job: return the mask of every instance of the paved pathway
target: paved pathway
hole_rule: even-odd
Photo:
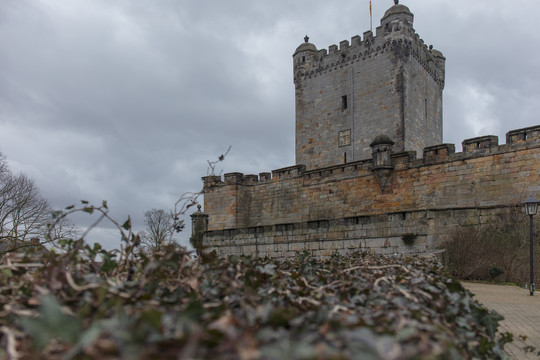
[[[498,285],[475,283],[462,282],[463,286],[473,293],[476,300],[491,310],[495,310],[506,319],[500,323],[500,330],[504,332],[507,331],[514,334],[514,342],[505,346],[505,350],[511,359],[540,359],[536,354],[540,349],[540,291],[536,291],[534,296],[530,296],[529,290],[513,286]],[[526,346],[534,346],[537,350],[533,353],[525,353],[522,349]],[[525,341],[520,339],[520,335],[528,336]]]

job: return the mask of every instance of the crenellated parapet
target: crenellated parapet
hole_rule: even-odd
[[[532,126],[534,127],[529,127],[515,130],[511,131],[506,134],[506,140],[507,144],[513,144],[522,142],[530,140],[537,140],[540,136],[540,126]]]
[[[365,31],[362,38],[358,35],[352,37],[350,41],[344,40],[337,45],[330,45],[328,50],[322,49],[318,50],[314,44],[309,43],[309,37],[305,37],[305,42],[298,47],[293,56],[294,66],[294,81],[297,86],[305,79],[310,79],[357,63],[364,62],[370,59],[389,52],[413,57],[439,85],[442,91],[444,87],[445,59],[442,53],[431,46],[428,47],[412,27],[412,14],[408,15],[405,7],[397,4],[398,8],[396,13],[384,17],[381,21],[381,26],[376,28],[376,36],[370,31]]]
[[[306,171],[306,169],[305,165],[296,165],[294,166],[288,167],[275,170],[272,171],[272,178],[278,180],[284,180],[299,176]]]
[[[450,160],[451,156],[455,154],[455,144],[441,144],[424,148],[423,157],[423,164],[427,164],[435,162],[445,161]]]
[[[469,153],[481,150],[494,150],[498,149],[498,136],[481,136],[483,137],[478,137],[465,140],[462,142],[462,146],[463,152]]]
[[[429,74],[439,85],[442,91],[445,83],[444,75],[445,71],[445,59],[441,52],[428,47],[417,34],[411,38],[406,37],[400,38],[388,38],[370,37],[371,32],[369,32],[368,37],[362,41],[360,36],[356,36],[351,39],[351,43],[344,41],[340,42],[340,48],[336,45],[331,45],[328,50],[319,50],[311,56],[300,55],[295,59],[294,72],[294,79],[295,83],[303,80],[308,79],[349,66],[355,63],[363,62],[386,52],[399,52],[410,54]]]
[[[263,172],[258,175],[247,175],[236,172],[225,174],[223,178],[219,176],[208,176],[203,178],[205,188],[212,188],[231,185],[238,185],[246,187],[255,186],[298,178],[303,178],[304,183],[333,180],[355,176],[367,176],[377,169],[392,170],[396,171],[461,160],[466,160],[496,154],[502,154],[533,146],[540,147],[540,125],[510,131],[506,134],[507,144],[499,144],[497,136],[490,135],[471,138],[462,141],[462,152],[456,152],[454,144],[441,144],[424,148],[422,158],[417,158],[416,152],[412,151],[386,154],[386,144],[392,144],[391,140],[385,137],[383,142],[379,137],[373,141],[374,151],[372,158],[307,171],[305,165],[298,165],[277,169],[270,172]]]

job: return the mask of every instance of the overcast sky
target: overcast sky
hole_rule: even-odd
[[[0,152],[7,158],[13,171],[23,171],[34,179],[42,192],[57,209],[85,199],[97,205],[107,200],[113,216],[122,222],[129,214],[139,228],[145,211],[152,208],[171,209],[179,195],[186,191],[198,191],[202,185],[200,178],[207,174],[207,160],[214,160],[232,144],[232,150],[219,168],[226,172],[260,173],[294,164],[294,86],[292,76],[292,54],[306,34],[319,49],[364,33],[370,27],[369,0],[272,0],[0,0]],[[415,15],[414,28],[427,44],[432,44],[447,57],[444,97],[444,142],[455,143],[458,152],[464,139],[484,135],[499,135],[499,143],[505,143],[505,135],[509,130],[540,124],[540,0],[401,0]],[[390,0],[373,0],[373,28],[379,25],[384,12],[394,3]],[[98,227],[89,236],[115,247],[110,231]],[[190,235],[188,230],[179,236],[184,242]]]

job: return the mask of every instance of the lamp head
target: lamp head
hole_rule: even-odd
[[[537,199],[532,196],[528,198],[523,205],[524,210],[526,214],[532,216],[532,215],[536,215],[538,210],[538,205],[539,203]]]

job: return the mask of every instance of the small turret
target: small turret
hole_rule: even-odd
[[[414,20],[414,16],[407,6],[399,4],[399,1],[395,1],[395,5],[386,11],[381,21],[381,25],[385,30],[385,32],[392,32],[397,30],[401,30],[405,26],[411,28]]]
[[[304,43],[303,43],[299,46],[298,47],[292,57],[296,57],[299,53],[303,53],[302,56],[306,55],[305,52],[311,53],[315,53],[318,51],[315,45],[311,43],[309,43],[309,37],[306,35],[304,39]],[[307,59],[303,59],[304,61]]]
[[[190,239],[191,244],[197,251],[201,250],[203,236],[204,232],[208,230],[208,223],[209,215],[201,211],[201,205],[197,205],[197,211],[191,215],[192,223],[192,235]]]
[[[433,49],[433,46],[430,46],[430,51],[437,65],[438,69],[440,69],[439,73],[438,74],[439,79],[438,79],[441,84],[441,87],[444,88],[445,78],[444,80],[445,74],[445,63],[446,59],[443,54],[439,51],[435,49]]]
[[[384,135],[378,135],[369,146],[372,148],[372,157],[373,165],[372,169],[389,168],[393,168],[391,157],[392,150],[394,143],[388,136]]]
[[[302,44],[298,47],[293,55],[294,73],[294,78],[295,82],[306,74],[310,71],[312,67],[312,63],[318,51],[315,45],[309,42],[309,37],[306,35]]]
[[[378,135],[369,146],[372,148],[372,166],[371,171],[377,179],[383,193],[384,193],[386,187],[391,184],[392,175],[394,168],[391,156],[394,143],[387,135]]]

